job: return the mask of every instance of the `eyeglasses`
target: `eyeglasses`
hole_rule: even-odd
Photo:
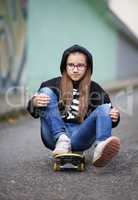
[[[67,66],[69,70],[74,70],[76,66],[77,68],[77,70],[81,71],[85,69],[86,67],[86,65],[82,63],[76,64],[76,65],[73,63],[67,63]]]

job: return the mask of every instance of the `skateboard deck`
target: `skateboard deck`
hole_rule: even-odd
[[[54,156],[53,169],[55,171],[59,171],[69,169],[74,169],[78,171],[84,171],[85,169],[85,156],[83,154],[73,153],[68,153],[64,154],[59,154]]]

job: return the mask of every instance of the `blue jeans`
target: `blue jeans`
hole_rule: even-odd
[[[53,91],[49,88],[45,87],[40,90],[40,93],[43,93],[48,95],[51,99],[50,103],[45,107],[42,108],[40,119],[41,121],[41,137],[43,142],[46,147],[52,150],[55,148],[56,141],[61,134],[66,133],[67,136],[71,139],[71,143],[72,151],[83,151],[91,147],[94,142],[97,142],[102,141],[106,139],[111,136],[112,125],[112,121],[110,116],[109,114],[111,107],[110,109],[110,104],[103,104],[99,106],[84,120],[82,124],[72,123],[68,123],[64,122],[62,118],[58,109],[58,102],[57,97]]]

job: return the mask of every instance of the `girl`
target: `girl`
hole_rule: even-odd
[[[91,147],[94,142],[95,144],[95,148],[93,158],[93,165],[97,167],[101,167],[106,165],[118,152],[120,148],[120,142],[119,138],[111,135],[112,128],[118,125],[120,119],[120,115],[118,110],[112,106],[109,96],[98,83],[91,81],[91,77],[93,70],[93,61],[91,53],[86,49],[78,45],[73,45],[73,46],[64,51],[61,62],[60,69],[62,75],[61,77],[57,77],[42,83],[38,91],[28,103],[28,110],[33,117],[36,118],[40,117],[41,125],[41,134],[42,140],[45,146],[53,151],[53,154],[67,153],[71,151],[84,151]]]

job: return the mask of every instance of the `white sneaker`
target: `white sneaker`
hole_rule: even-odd
[[[52,152],[54,156],[55,155],[60,154],[67,153],[71,152],[71,142],[69,138],[64,134],[63,134],[58,138],[54,151]]]
[[[118,137],[112,136],[110,137],[104,141],[102,141],[99,143],[97,145],[94,152],[93,159],[93,165],[96,167],[103,167],[118,153],[120,148],[120,141]]]

